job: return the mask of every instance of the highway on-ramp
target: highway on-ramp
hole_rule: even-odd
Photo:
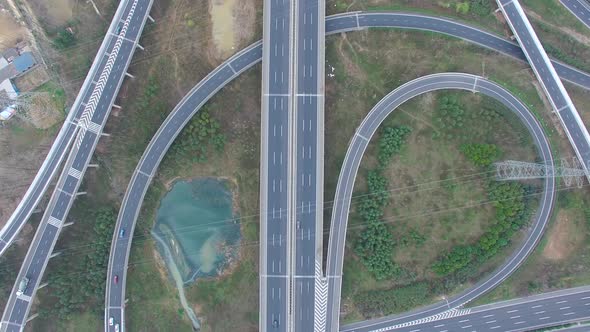
[[[106,54],[100,55],[107,59],[103,69],[97,81],[92,82],[93,91],[78,121],[78,129],[70,152],[53,194],[22,265],[16,281],[5,308],[0,327],[0,331],[21,331],[26,323],[33,300],[58,237],[60,231],[66,220],[67,214],[75,198],[85,171],[100,137],[116,96],[131,60],[151,7],[152,0],[134,0],[124,4],[122,19],[117,21],[120,28],[117,36],[106,50]],[[21,281],[26,279],[30,280],[23,294],[17,295],[17,290]]]
[[[38,172],[18,205],[0,231],[0,255],[2,255],[14,240],[36,207],[67,154],[72,141],[78,130],[78,121],[91,97],[95,87],[108,61],[108,55],[114,46],[117,38],[116,31],[120,25],[121,19],[127,12],[132,1],[127,0],[120,3],[90,69],[80,90],[55,140]],[[110,91],[103,91],[107,95]]]
[[[461,310],[450,310],[439,315],[418,321],[399,325],[392,331],[401,332],[453,332],[457,331],[500,332],[535,331],[544,328],[587,321],[590,319],[590,285],[562,290],[475,307]],[[560,330],[569,332],[582,331],[586,332],[590,330],[590,326],[586,325],[579,328]],[[390,330],[390,328],[374,328],[370,331],[379,332]],[[368,331],[365,329],[355,329],[354,331]]]
[[[144,195],[159,164],[172,142],[190,119],[215,93],[226,85],[243,71],[260,61],[262,57],[262,43],[258,42],[239,52],[223,63],[197,84],[181,101],[169,115],[150,142],[143,155],[131,179],[121,207],[113,236],[107,278],[107,292],[105,300],[105,322],[111,314],[123,322],[124,318],[124,298],[127,268],[132,239],[128,236],[122,238],[118,237],[120,230],[125,229],[127,235],[132,235]],[[448,19],[419,14],[391,12],[354,12],[327,17],[325,29],[326,34],[354,31],[372,27],[384,27],[432,31],[454,36],[513,57],[521,61],[527,61],[518,45],[501,37],[488,33],[476,28]],[[590,76],[582,71],[554,62],[555,66],[562,77],[590,90]],[[119,276],[119,283],[115,284],[113,280],[115,275]],[[261,238],[267,238],[266,234],[261,234]]]
[[[338,331],[341,283],[348,216],[354,184],[360,163],[370,140],[386,117],[402,104],[412,98],[428,92],[444,89],[458,89],[481,93],[502,103],[518,117],[530,133],[538,152],[541,164],[553,165],[553,159],[550,147],[541,126],[527,107],[506,89],[482,77],[464,73],[442,73],[420,77],[397,88],[381,100],[362,121],[350,143],[343,164],[337,185],[333,208],[327,261],[328,293],[328,331]],[[544,181],[544,190],[540,198],[539,208],[533,222],[525,239],[518,249],[495,271],[488,277],[467,290],[445,301],[405,314],[355,324],[343,330],[366,331],[395,325],[401,322],[425,318],[446,311],[450,308],[456,308],[476,298],[495,287],[519,267],[538,242],[551,215],[555,197],[555,177],[546,177]]]

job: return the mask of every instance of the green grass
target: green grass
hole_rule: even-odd
[[[525,7],[531,9],[536,13],[542,16],[544,20],[546,20],[550,23],[558,26],[570,28],[582,34],[587,34],[589,29],[572,14],[568,10],[565,6],[561,5],[559,1],[549,0],[523,0],[522,2]]]

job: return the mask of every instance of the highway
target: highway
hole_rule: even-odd
[[[0,231],[0,256],[8,248],[38,203],[62,161],[74,136],[77,128],[76,123],[82,113],[86,102],[90,97],[93,86],[92,81],[96,82],[106,63],[106,49],[114,44],[112,34],[107,34],[80,92],[76,99],[68,116],[45,160],[39,171],[25,195],[4,227]],[[388,27],[431,31],[445,34],[466,40],[525,61],[526,57],[518,45],[501,37],[449,19],[420,14],[385,12],[376,12],[366,13],[358,12],[331,16],[326,21],[326,32],[335,31],[342,32],[371,27]],[[590,75],[567,65],[553,60],[553,65],[561,78],[586,89],[590,89]],[[120,5],[115,17],[120,17],[123,6]],[[116,29],[116,24],[112,23],[109,31]]]
[[[567,8],[571,13],[577,17],[579,21],[583,23],[584,25],[590,29],[590,3],[585,0],[560,0],[561,4]]]
[[[60,231],[66,220],[67,214],[76,196],[85,171],[100,137],[116,96],[131,60],[149,13],[152,2],[148,0],[135,0],[123,3],[122,16],[117,20],[120,30],[118,37],[112,40],[101,57],[105,58],[106,62],[98,80],[92,82],[93,90],[78,121],[78,130],[68,157],[53,194],[22,265],[4,312],[1,325],[0,331],[21,331],[26,323],[31,305],[56,242]],[[16,294],[19,284],[25,277],[30,280],[26,291],[21,295]]]
[[[133,174],[125,195],[119,212],[111,246],[106,284],[105,307],[105,331],[109,331],[108,318],[113,317],[115,321],[119,321],[123,329],[125,325],[124,306],[124,297],[129,256],[135,224],[146,191],[163,157],[176,137],[196,112],[218,91],[245,70],[259,62],[262,56],[262,44],[258,42],[239,52],[210,73],[187,93],[165,120],[152,139],[141,158]],[[119,237],[120,229],[125,229],[126,237]],[[113,282],[116,275],[119,279],[118,283]]]
[[[551,150],[542,128],[533,115],[517,98],[504,88],[482,77],[460,73],[443,73],[420,77],[397,88],[382,99],[362,121],[350,143],[339,176],[333,206],[327,261],[328,293],[327,331],[337,331],[339,327],[340,297],[347,224],[349,211],[354,184],[360,163],[369,142],[385,118],[399,106],[410,99],[428,92],[444,89],[458,89],[481,93],[497,100],[517,115],[531,135],[538,152],[541,163],[554,164]],[[343,330],[366,331],[382,328],[439,314],[451,308],[457,308],[491,290],[513,273],[532,251],[540,239],[551,214],[555,198],[555,178],[544,178],[544,192],[540,198],[539,209],[524,241],[516,251],[497,269],[489,276],[472,287],[449,299],[405,314],[366,321],[354,325]]]
[[[466,331],[489,332],[505,332],[528,331],[570,323],[585,321],[590,319],[590,286],[584,286],[537,295],[470,308],[457,310],[450,310],[434,317],[409,324],[403,324],[395,327],[394,331],[405,332],[443,332]],[[342,331],[369,331],[368,329],[346,329]],[[370,331],[379,332],[385,331],[390,329],[377,329],[371,328]],[[588,331],[589,326],[581,327],[579,331]],[[564,331],[575,331],[575,329],[568,329]]]
[[[291,261],[293,265],[292,293],[293,311],[293,330],[304,332],[324,329],[325,321],[322,315],[314,315],[325,311],[317,300],[316,291],[321,292],[322,277],[323,208],[324,110],[324,65],[325,67],[324,44],[325,0],[304,0],[296,2],[295,56],[294,85],[294,124],[295,142],[293,159],[295,163],[295,219],[291,224],[295,250],[291,250]],[[321,285],[316,290],[316,283]]]
[[[291,251],[292,247],[292,226],[295,222],[293,205],[295,201],[294,184],[295,173],[294,152],[294,92],[295,50],[296,0],[264,0],[263,31],[261,119],[260,202],[260,295],[259,325],[261,331],[290,331],[292,323],[291,309],[293,304],[291,295],[292,275]]]
[[[106,322],[111,315],[124,323],[124,310],[123,306],[128,262],[132,239],[127,236],[123,238],[118,237],[120,230],[125,229],[128,235],[133,234],[135,224],[145,193],[158,166],[172,142],[190,119],[213,95],[245,70],[253,66],[262,59],[263,49],[262,42],[258,42],[239,52],[223,63],[197,84],[179,103],[166,119],[148,145],[129,183],[118,217],[111,246],[105,303],[105,330],[109,329]],[[452,20],[420,14],[387,12],[353,13],[355,12],[326,17],[325,35],[360,30],[371,27],[384,27],[432,31],[451,35],[502,53],[521,61],[527,61],[518,45],[500,37]],[[590,90],[590,76],[584,72],[555,63],[559,73],[572,82]],[[271,185],[265,175],[268,162],[272,157],[266,145],[267,140],[262,139],[261,183],[266,181],[268,189]],[[261,238],[263,242],[268,236],[266,217],[264,213],[261,217]],[[268,133],[268,119],[262,116],[262,134]],[[261,302],[269,295],[262,294],[265,289],[261,283]],[[261,255],[266,255],[266,246],[261,244]],[[260,313],[265,313],[265,303],[261,303]],[[119,283],[115,284],[113,280],[116,274],[119,278]],[[284,240],[274,237],[277,245]],[[261,269],[261,280],[265,274]],[[276,99],[280,105],[280,99]]]
[[[551,104],[554,111],[558,116],[570,143],[589,179],[590,175],[588,164],[590,160],[590,135],[581,119],[577,110],[542,46],[522,8],[518,0],[497,0],[498,5],[505,17],[507,22],[514,34],[527,58],[529,63],[542,87]]]
[[[96,84],[107,63],[108,57],[106,56],[113,47],[116,39],[115,32],[129,2],[128,0],[120,3],[90,69],[76,98],[55,140],[38,172],[18,205],[0,231],[0,255],[2,255],[14,240],[36,207],[66,156],[72,141],[76,134],[78,128],[77,123],[93,93]]]

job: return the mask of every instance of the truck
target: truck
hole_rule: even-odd
[[[20,281],[19,285],[16,295],[19,296],[23,294],[26,290],[29,283],[29,278],[25,277]]]

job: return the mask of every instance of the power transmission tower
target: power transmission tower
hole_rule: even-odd
[[[581,187],[583,183],[583,178],[586,174],[577,158],[573,158],[571,163],[566,159],[562,159],[560,166],[510,160],[494,163],[496,171],[496,179],[500,181],[513,180],[518,180],[537,179],[551,177],[555,177],[562,178],[566,186],[570,187],[575,180],[577,187]]]

